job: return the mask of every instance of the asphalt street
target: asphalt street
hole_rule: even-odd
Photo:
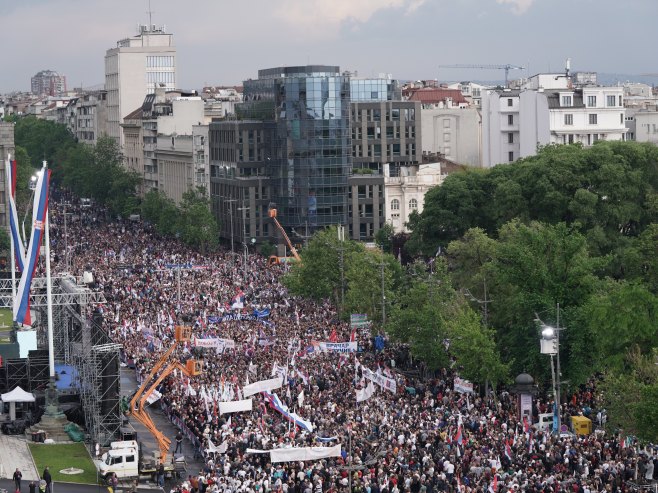
[[[59,483],[55,482],[54,484],[53,493],[106,493],[109,491],[106,487],[98,485],[90,485],[67,483]],[[11,493],[15,492],[14,482],[10,479],[0,479],[0,488],[6,489],[7,493]],[[138,493],[146,492],[153,493],[162,491],[161,489],[144,487],[137,490]],[[21,489],[22,493],[29,493],[29,481],[23,481]],[[133,491],[130,488],[124,489],[117,487],[117,493]]]

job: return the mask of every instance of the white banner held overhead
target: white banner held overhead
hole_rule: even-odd
[[[236,401],[220,402],[218,406],[220,415],[231,413],[246,411],[251,411],[252,409],[253,403],[252,399],[246,399],[244,400]]]
[[[315,447],[293,448],[288,448],[272,449],[270,452],[271,462],[273,463],[299,461],[318,460],[331,457],[341,457],[341,444],[330,447]]]
[[[255,382],[243,388],[243,396],[246,398],[264,391],[269,391],[278,389],[282,387],[283,381],[281,377]]]
[[[324,352],[334,352],[341,353],[358,352],[358,344],[356,341],[342,342],[325,342],[311,341],[311,345],[306,348],[307,353]]]
[[[460,393],[473,393],[473,383],[465,379],[462,379],[458,377],[454,377],[454,390]]]
[[[366,400],[370,398],[375,392],[375,388],[373,382],[369,381],[367,386],[363,389],[356,389],[356,398],[357,402],[361,402]]]
[[[389,378],[383,375],[378,374],[374,372],[363,366],[362,365],[363,373],[364,377],[370,380],[381,387],[392,392],[393,393],[397,393],[397,384],[395,379]]]
[[[209,348],[217,348],[221,353],[225,349],[234,349],[236,345],[234,339],[214,338],[208,338],[204,339],[194,338],[193,343],[194,347]]]

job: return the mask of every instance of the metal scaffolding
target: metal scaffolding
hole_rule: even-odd
[[[78,387],[87,430],[87,438],[91,445],[98,443],[105,445],[117,437],[121,426],[120,399],[120,345],[113,343],[106,331],[93,319],[92,312],[95,306],[106,302],[102,293],[93,291],[83,284],[80,279],[72,276],[52,276],[53,333],[55,361],[74,366],[78,378],[74,385]],[[45,278],[34,278],[30,293],[31,307],[36,313],[33,326],[37,331],[38,348],[47,348],[47,303]],[[12,307],[11,280],[0,279],[0,306]],[[11,381],[29,382],[30,376],[26,360],[22,360],[24,366],[15,363],[15,375]]]

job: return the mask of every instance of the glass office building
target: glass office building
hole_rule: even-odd
[[[383,101],[397,101],[401,100],[401,88],[396,80],[380,78],[374,79],[355,79],[350,80],[351,102],[358,102]]]
[[[271,148],[267,157],[269,181],[272,200],[276,205],[280,222],[285,226],[312,233],[315,228],[335,224],[346,224],[347,214],[348,177],[352,169],[350,119],[350,76],[341,75],[337,66],[312,66],[271,68],[259,71],[259,79],[244,81],[243,101],[238,112],[239,117],[275,122],[275,133]]]

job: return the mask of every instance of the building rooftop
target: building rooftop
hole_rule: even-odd
[[[451,97],[453,104],[468,103],[468,102],[463,95],[460,90],[456,89],[435,88],[428,87],[424,88],[411,89],[406,92],[409,101],[418,101],[424,104],[429,104],[442,102]]]

